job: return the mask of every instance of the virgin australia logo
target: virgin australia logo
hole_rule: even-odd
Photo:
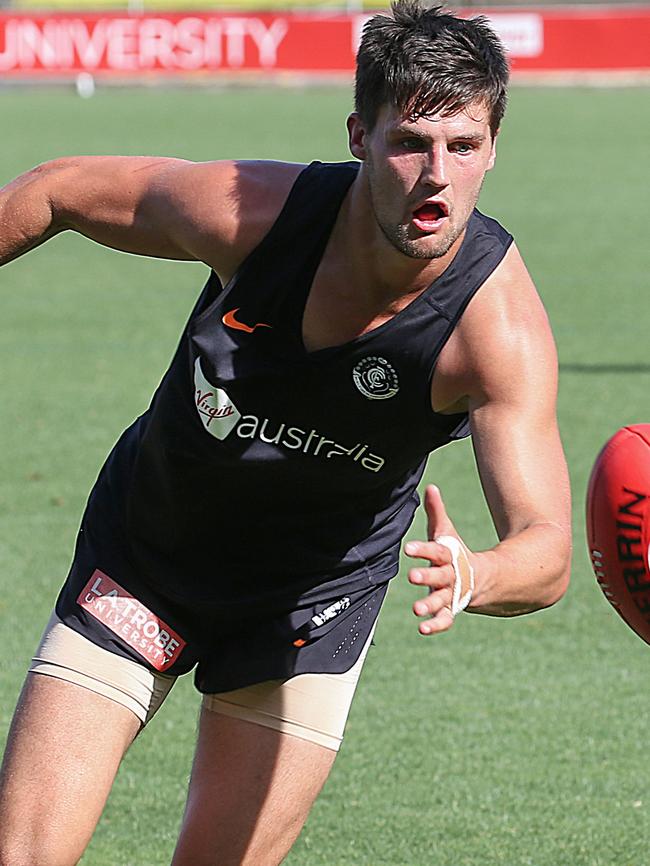
[[[204,428],[214,437],[221,440],[225,439],[240,419],[241,415],[228,395],[225,391],[212,385],[205,377],[201,368],[200,358],[196,358],[194,370],[195,404]]]
[[[387,360],[379,356],[368,356],[357,363],[352,372],[353,381],[362,395],[369,399],[381,400],[391,398],[399,392],[399,382],[396,371]]]
[[[199,357],[194,365],[195,406],[206,432],[222,441],[231,433],[240,439],[258,440],[266,445],[280,446],[284,449],[320,458],[347,457],[364,469],[378,473],[383,467],[385,462],[383,458],[371,452],[367,443],[357,442],[351,447],[346,447],[313,429],[309,430],[293,426],[283,421],[274,421],[251,414],[241,414],[225,391],[212,385],[204,376]]]

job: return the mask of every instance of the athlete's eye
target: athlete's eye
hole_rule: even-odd
[[[399,142],[401,149],[411,152],[419,152],[423,147],[423,142],[419,138],[415,137],[409,137],[403,139]]]
[[[450,146],[450,150],[455,153],[458,153],[462,155],[470,153],[476,148],[475,144],[468,142],[455,142]]]

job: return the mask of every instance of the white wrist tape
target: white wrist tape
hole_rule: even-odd
[[[474,570],[469,561],[465,547],[456,537],[443,535],[435,538],[435,542],[448,548],[452,556],[452,565],[455,576],[451,609],[454,616],[466,608],[471,601],[474,588]]]

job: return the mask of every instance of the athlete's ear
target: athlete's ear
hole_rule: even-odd
[[[366,156],[365,143],[365,138],[367,131],[365,126],[358,113],[354,112],[347,117],[347,125],[349,140],[349,149],[353,156],[360,160],[364,160]]]

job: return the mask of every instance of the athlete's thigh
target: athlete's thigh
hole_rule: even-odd
[[[277,730],[202,708],[197,747],[191,778],[187,805],[173,866],[278,866],[284,858],[301,830],[313,803],[328,775],[337,751]]]
[[[77,863],[92,834],[107,797],[122,756],[140,728],[140,721],[129,709],[79,685],[49,676],[29,673],[10,730],[0,781],[0,863],[15,866],[66,866]]]

